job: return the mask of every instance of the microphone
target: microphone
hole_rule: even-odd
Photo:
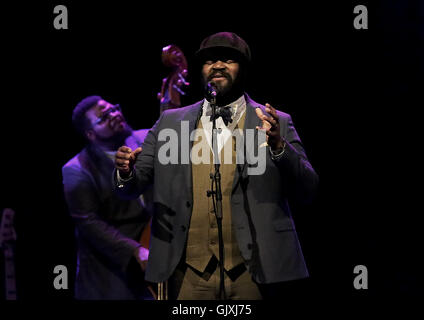
[[[206,88],[206,89],[208,96],[212,97],[213,98],[217,96],[216,88],[215,87],[215,83],[213,82],[208,82]]]

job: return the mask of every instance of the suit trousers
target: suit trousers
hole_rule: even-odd
[[[176,270],[169,280],[169,300],[219,300],[220,278],[220,271],[218,261],[214,255],[203,273],[184,263],[180,263]],[[262,298],[258,285],[254,282],[250,274],[243,263],[224,273],[224,282],[227,299],[232,300],[261,300]]]

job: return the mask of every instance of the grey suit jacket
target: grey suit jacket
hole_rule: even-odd
[[[145,294],[145,286],[143,282],[143,274],[134,266],[133,273],[130,269],[133,253],[139,245],[138,240],[142,231],[151,215],[138,198],[130,201],[120,199],[113,192],[110,180],[114,167],[113,161],[105,155],[103,151],[90,144],[63,166],[62,170],[65,198],[72,218],[76,227],[77,251],[77,270],[75,288],[75,298],[80,299],[134,299],[143,298]],[[133,135],[127,138],[126,143],[133,148],[140,146],[147,134],[148,130],[133,131]]]
[[[318,177],[307,158],[300,140],[289,115],[278,111],[282,137],[288,142],[283,157],[276,161],[271,159],[270,153],[266,151],[266,171],[261,175],[248,175],[248,163],[238,164],[234,180],[231,201],[233,222],[239,247],[248,269],[258,283],[271,283],[307,277],[308,273],[301,250],[289,207],[288,198],[306,201],[311,200],[318,183]],[[161,164],[158,157],[159,150],[167,141],[159,141],[158,136],[162,129],[172,128],[177,131],[179,139],[178,147],[186,143],[191,151],[192,143],[181,139],[181,121],[188,121],[190,132],[194,129],[200,116],[202,102],[184,108],[165,111],[148,134],[143,144],[143,150],[136,160],[134,178],[124,183],[119,183],[115,178],[115,191],[123,197],[137,197],[149,183],[153,182],[154,210],[150,254],[146,274],[147,281],[158,282],[167,280],[175,269],[184,252],[192,210],[192,173],[190,164],[181,164],[181,159],[184,155],[179,154],[179,164]],[[265,113],[265,106],[257,104],[246,95],[247,106],[246,110],[245,129],[253,129],[261,123],[255,112],[255,108],[261,108]]]

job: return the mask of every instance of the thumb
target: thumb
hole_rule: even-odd
[[[133,160],[134,161],[139,153],[143,150],[141,149],[143,148],[139,147],[132,152],[131,153],[130,157],[132,161]]]

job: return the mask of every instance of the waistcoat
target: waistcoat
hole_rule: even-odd
[[[219,260],[218,230],[212,197],[207,197],[207,191],[211,189],[212,180],[209,175],[215,172],[213,160],[213,153],[206,140],[204,133],[202,135],[198,133],[203,131],[202,121],[199,121],[192,150],[192,160],[195,155],[193,152],[198,152],[199,157],[207,150],[209,158],[209,163],[192,163],[193,201],[193,206],[192,213],[188,235],[186,253],[186,263],[202,273],[208,264],[213,255]],[[236,141],[234,136],[228,138],[220,153],[220,165],[222,197],[222,210],[223,214],[222,225],[224,245],[224,268],[228,271],[239,264],[244,262],[239,249],[234,229],[232,225],[231,208],[231,196],[234,177],[236,166]],[[245,112],[234,129],[234,130],[243,129],[245,120]],[[229,147],[231,151],[231,163],[225,163],[230,159],[225,159],[224,153],[229,154]],[[203,148],[199,148],[199,143],[203,144]]]

